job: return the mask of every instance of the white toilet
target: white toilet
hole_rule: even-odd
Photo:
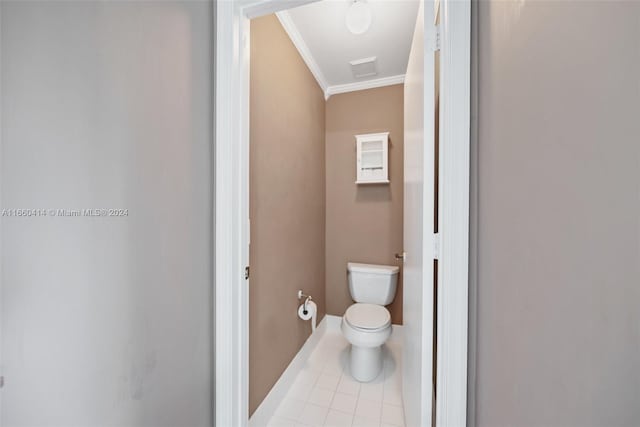
[[[384,307],[393,301],[395,297],[399,267],[392,266],[352,263],[348,263],[348,280],[350,294],[355,303],[348,308],[343,317],[341,327],[343,335],[351,343],[350,364],[351,375],[360,382],[369,382],[376,378],[381,371],[383,360],[381,347],[391,335],[391,317],[389,311]]]

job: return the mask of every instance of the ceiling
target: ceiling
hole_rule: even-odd
[[[364,0],[370,6],[372,14],[371,26],[365,33],[358,35],[353,34],[348,30],[345,22],[347,11],[353,0],[324,0],[278,13],[280,21],[324,91],[327,98],[332,94],[400,83],[404,80],[419,3],[417,0]],[[350,62],[372,57],[376,57],[375,64],[377,74],[363,77],[355,77]]]

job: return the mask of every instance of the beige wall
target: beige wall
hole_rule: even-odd
[[[475,425],[486,426],[638,426],[640,416],[640,2],[600,2],[485,1],[474,3],[478,41],[474,55],[478,68],[474,114],[479,126],[474,145],[473,201],[480,200],[471,213],[477,266],[472,263],[472,297],[477,295],[477,310],[471,319],[472,343],[477,343],[476,359],[469,368],[472,379],[475,375]]]
[[[319,308],[319,321],[325,314],[325,180],[325,156],[324,145],[325,101],[321,90],[274,15],[251,20],[251,83],[250,200],[251,234],[250,258],[251,268],[250,297],[250,413],[255,410],[310,334],[310,323],[298,320],[296,291],[300,288],[313,296]]]
[[[395,85],[386,87],[335,95],[328,99],[326,107],[326,279],[327,313],[342,316],[347,307],[353,303],[348,290],[346,268],[348,261],[396,265],[394,253],[402,251],[403,229],[403,85]],[[355,134],[390,131],[389,157],[390,185],[355,185],[356,163]],[[393,323],[402,323],[402,288],[400,279],[400,285],[393,304],[389,306]]]

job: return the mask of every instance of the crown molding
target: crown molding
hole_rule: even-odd
[[[327,94],[328,84],[320,68],[316,62],[304,40],[293,21],[289,13],[286,10],[275,13],[278,19],[309,69],[325,95],[325,99],[328,98]]]
[[[249,4],[243,8],[248,19],[252,19],[285,10],[301,6],[319,1],[320,0],[240,0]]]
[[[329,86],[325,77],[300,33],[287,10],[276,12],[276,15],[282,26],[322,90],[326,99],[335,94],[350,92],[404,83],[405,74],[349,83]]]
[[[363,81],[345,84],[329,86],[325,92],[325,97],[328,99],[331,95],[362,90],[404,83],[405,76],[404,74],[398,75]]]

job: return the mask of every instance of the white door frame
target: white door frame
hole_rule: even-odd
[[[439,186],[439,223],[440,245],[438,261],[438,291],[436,401],[436,426],[466,426],[467,392],[467,371],[469,229],[470,123],[470,106],[471,4],[469,0],[441,0],[440,11],[440,67]]]
[[[214,319],[215,323],[215,425],[219,427],[245,427],[248,423],[248,283],[244,276],[248,258],[249,224],[248,204],[249,198],[249,19],[318,0],[219,0],[214,2],[215,48],[215,207],[214,211],[215,287]],[[440,163],[440,237],[438,319],[438,338],[436,426],[466,426],[467,362],[469,174],[470,121],[470,0],[442,0],[441,10]]]

